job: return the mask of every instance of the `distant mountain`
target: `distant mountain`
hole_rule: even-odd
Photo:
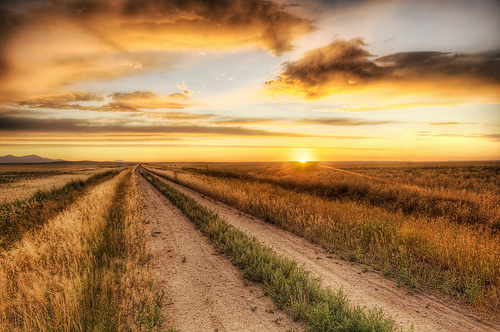
[[[0,156],[0,164],[11,163],[43,163],[58,162],[63,161],[65,160],[58,159],[54,159],[44,158],[37,155],[30,155],[18,157],[11,155],[7,155],[5,156]]]

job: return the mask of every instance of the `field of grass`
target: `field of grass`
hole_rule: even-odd
[[[395,323],[378,309],[368,312],[350,303],[341,291],[325,289],[294,261],[277,255],[271,249],[229,225],[214,212],[160,181],[149,173],[164,177],[231,205],[319,244],[341,258],[360,263],[379,271],[410,291],[423,290],[445,295],[495,318],[500,316],[500,163],[477,163],[408,164],[400,163],[283,163],[157,164],[144,166],[144,176],[187,215],[199,228],[250,280],[262,283],[277,305],[307,323],[309,330],[392,331],[397,329]],[[0,205],[0,331],[160,331],[164,319],[161,314],[162,296],[154,286],[146,243],[148,236],[141,211],[143,207],[134,167],[117,164],[73,164],[69,165],[20,165],[16,168],[0,167],[0,194],[18,185],[48,181],[58,178],[59,185],[34,192],[30,196]],[[86,178],[62,181],[62,176],[82,175]]]
[[[143,176],[187,215],[192,222],[217,246],[219,250],[228,256],[236,266],[242,269],[246,278],[263,284],[267,292],[273,299],[279,308],[285,308],[291,311],[296,319],[306,320],[308,331],[397,331],[396,325],[392,318],[386,317],[380,308],[374,309],[367,314],[358,306],[352,306],[341,290],[334,290],[322,287],[319,280],[310,277],[308,272],[294,260],[279,256],[270,248],[261,244],[257,238],[249,237],[243,232],[229,225],[215,212],[199,204],[192,198],[167,185],[146,171],[140,171]]]
[[[79,191],[71,202],[64,209],[53,214],[39,227],[28,229],[6,249],[0,249],[0,331],[158,331],[162,321],[160,309],[162,295],[154,290],[149,264],[149,256],[146,246],[146,236],[141,213],[141,199],[132,168],[118,173],[112,172],[84,191]],[[52,202],[54,198],[50,192],[45,202]]]
[[[423,289],[447,295],[497,318],[500,314],[500,217],[500,163],[386,164],[369,163],[361,164],[298,164],[238,164],[230,164],[177,164],[151,165],[150,169],[161,175],[255,215],[317,243],[347,259],[369,265],[413,289]]]
[[[49,163],[47,164],[0,164],[0,204],[10,203],[19,200],[24,200],[29,198],[34,195],[37,191],[44,190],[48,191],[59,188],[72,181],[85,180],[94,175],[100,173],[113,170],[122,169],[124,165],[115,163],[89,163],[85,164],[77,163]]]

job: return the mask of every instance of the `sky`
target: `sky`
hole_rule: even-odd
[[[267,161],[309,160],[328,161],[411,161],[500,160],[500,2],[496,0],[344,0],[338,1],[258,0],[3,0],[0,7],[0,155],[38,155],[49,158],[71,160],[164,162]]]

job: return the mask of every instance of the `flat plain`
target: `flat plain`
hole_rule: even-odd
[[[153,331],[164,329],[190,331],[200,326],[209,331],[307,330],[312,331],[392,331],[413,329],[417,331],[496,331],[500,326],[500,162],[400,163],[290,163],[158,163],[139,166],[122,164],[2,165],[0,172],[0,194],[5,196],[0,223],[0,294],[3,300],[0,306],[0,330],[130,330]],[[15,196],[15,186],[26,193]]]

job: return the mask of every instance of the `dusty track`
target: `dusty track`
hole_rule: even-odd
[[[186,187],[158,177],[166,183],[195,199],[200,203],[217,211],[231,224],[248,234],[257,237],[262,243],[271,247],[278,253],[292,258],[304,264],[306,269],[312,272],[314,276],[321,277],[323,284],[335,288],[343,287],[345,293],[352,302],[368,308],[381,307],[385,312],[393,317],[400,326],[408,328],[412,322],[416,331],[500,331],[500,325],[482,321],[464,308],[454,305],[449,305],[434,296],[418,293],[410,296],[405,289],[399,288],[391,281],[385,278],[376,272],[363,273],[359,266],[348,262],[336,259],[319,247],[302,238],[287,231],[283,230],[223,203],[216,201]]]
[[[165,291],[167,302],[163,307],[163,314],[168,320],[166,325],[182,331],[284,331],[292,326],[297,331],[303,330],[300,325],[291,321],[287,315],[277,310],[271,299],[263,295],[260,287],[246,283],[237,268],[223,255],[218,255],[213,246],[206,239],[178,209],[142,177],[138,174],[138,181],[143,197],[145,208],[144,215],[150,223],[151,236],[149,242],[152,255],[152,272],[158,288]]]

